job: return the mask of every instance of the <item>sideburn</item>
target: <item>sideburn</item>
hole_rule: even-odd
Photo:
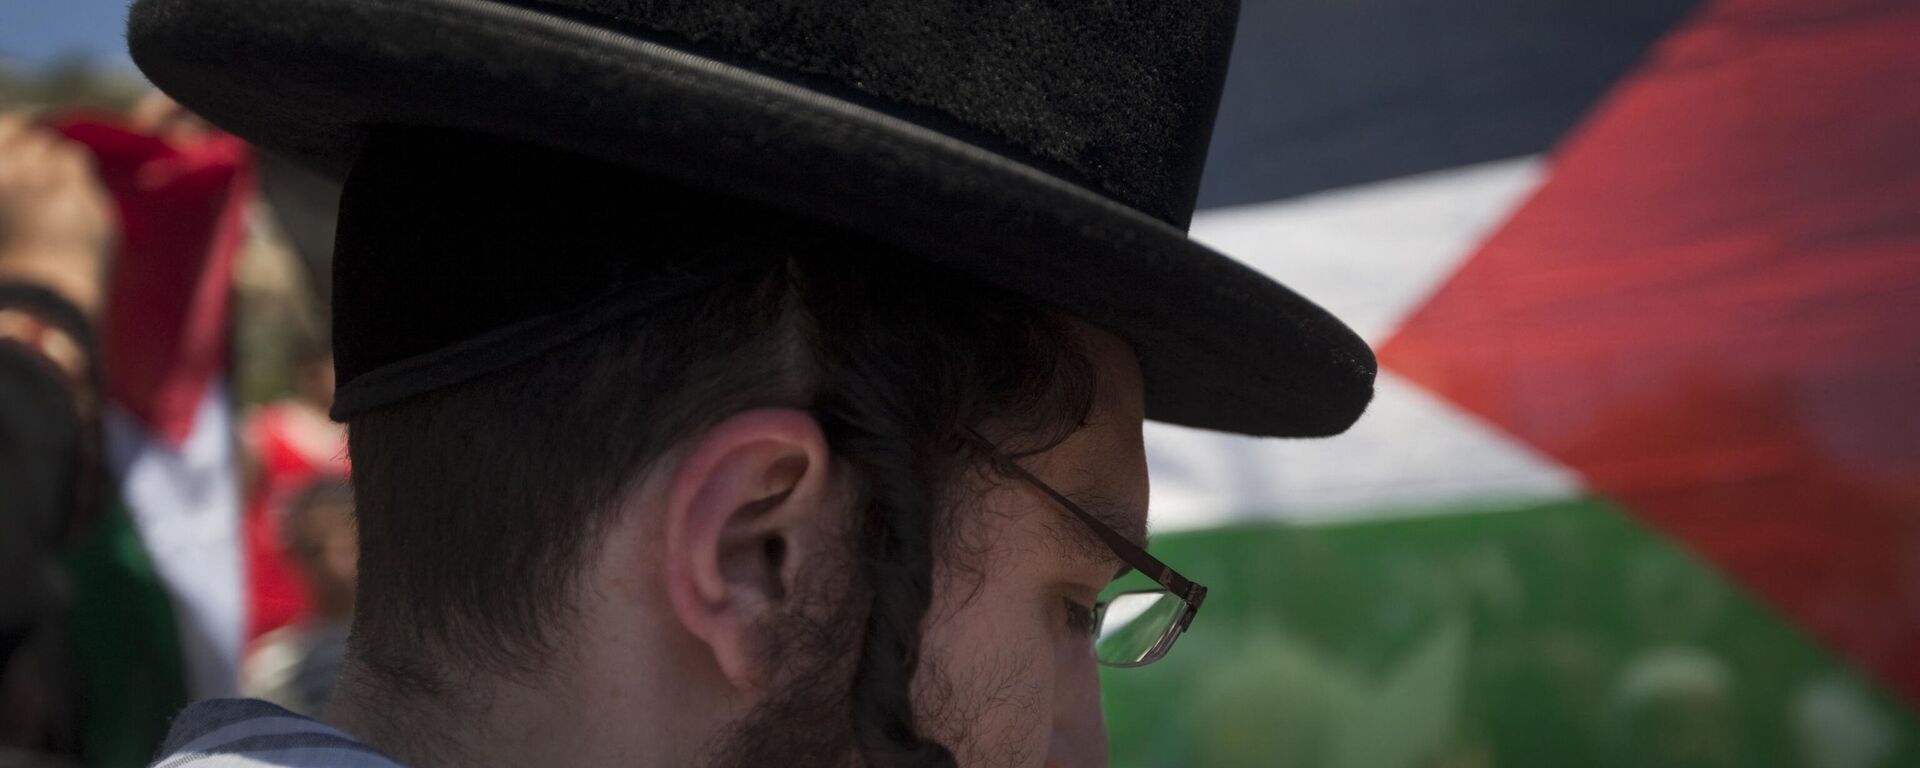
[[[868,599],[863,590],[852,590],[859,594],[823,615],[792,611],[767,622],[765,637],[773,639],[761,657],[778,678],[762,701],[740,720],[717,735],[710,745],[706,768],[758,768],[771,765],[846,768],[866,767],[853,732],[851,693]],[[942,741],[953,747],[966,741],[969,717],[954,718],[955,688],[937,664],[922,663],[914,683],[921,693],[915,703],[927,709],[922,715],[947,726]],[[1025,669],[1009,667],[1008,677],[1017,681]]]
[[[859,640],[869,599],[866,588],[853,588],[844,574],[832,580],[843,583],[831,585],[817,584],[794,591],[796,605],[763,622],[757,634],[763,641],[758,653],[769,680],[767,695],[742,718],[715,736],[709,748],[708,768],[754,768],[771,765],[816,766],[861,766],[852,728],[851,687],[859,652]],[[847,574],[850,568],[815,568]]]

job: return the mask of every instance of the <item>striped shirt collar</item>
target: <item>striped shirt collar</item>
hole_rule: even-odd
[[[195,703],[176,716],[167,739],[151,768],[401,768],[400,764],[375,749],[330,726],[264,701],[249,699],[219,699]]]

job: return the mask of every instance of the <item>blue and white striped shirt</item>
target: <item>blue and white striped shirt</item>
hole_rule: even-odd
[[[223,699],[198,702],[178,714],[152,768],[402,768],[396,761],[332,727],[264,701],[249,699]]]

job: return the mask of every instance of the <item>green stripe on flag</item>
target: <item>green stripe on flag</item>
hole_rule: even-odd
[[[1728,580],[1604,502],[1581,499],[1483,515],[1467,508],[1447,515],[1323,527],[1243,526],[1166,535],[1154,541],[1155,554],[1211,589],[1205,608],[1168,658],[1147,668],[1107,670],[1103,678],[1115,766],[1311,766],[1319,768],[1686,766],[1739,768],[1920,765],[1920,719]]]
[[[81,688],[81,749],[88,765],[103,768],[136,767],[150,763],[173,715],[188,703],[177,627],[170,599],[124,506],[116,499],[106,505],[98,525],[67,555],[66,564],[74,595],[69,608],[69,635]]]

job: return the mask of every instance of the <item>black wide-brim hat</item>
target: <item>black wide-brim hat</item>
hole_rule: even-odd
[[[330,176],[346,178],[371,133],[390,125],[453,129],[550,147],[836,227],[1084,318],[1130,341],[1143,367],[1149,419],[1267,437],[1338,434],[1359,416],[1371,396],[1376,363],[1365,343],[1325,310],[1260,274],[1186,237],[1238,7],[1233,0],[1122,3],[1009,0],[714,0],[688,3],[653,0],[137,0],[130,12],[128,37],[134,60],[156,85],[213,124]],[[436,338],[416,344],[361,343],[377,312],[421,312],[336,296],[335,339],[342,417],[524,360],[616,312],[583,312],[569,301],[622,305],[618,296],[547,291],[553,301],[518,302],[517,315],[482,311],[468,328],[458,307],[436,307]],[[379,270],[342,246],[336,257],[337,292],[353,290],[349,277]],[[407,333],[405,321],[388,323],[386,333]]]

